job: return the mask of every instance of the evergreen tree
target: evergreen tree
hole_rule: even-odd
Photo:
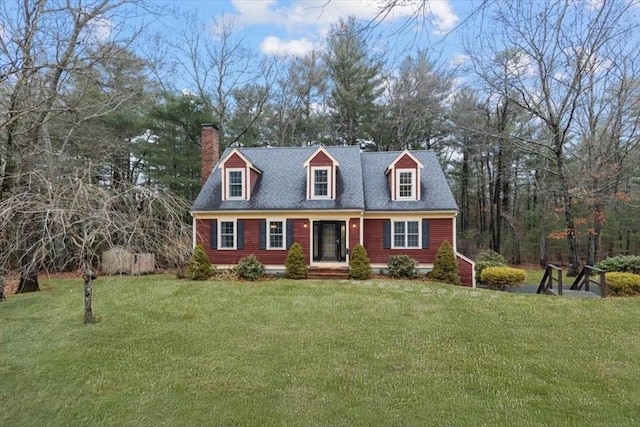
[[[304,253],[301,247],[296,241],[289,250],[285,260],[286,274],[285,272],[286,277],[294,279],[306,279],[308,272],[308,268],[306,264],[305,259]]]
[[[140,144],[140,156],[143,156],[147,165],[147,172],[149,181],[165,186],[188,199],[194,201],[200,189],[200,146],[201,124],[211,122],[212,109],[207,101],[194,95],[164,93],[163,102],[151,110],[149,114],[152,144]]]
[[[333,111],[333,118],[334,126],[340,140],[349,145],[359,144],[359,140],[369,138],[371,125],[377,109],[375,102],[381,93],[381,74],[382,62],[377,58],[371,56],[371,50],[365,37],[366,33],[352,16],[346,20],[341,20],[332,27],[328,36],[324,60],[331,85],[331,91],[328,104]]]
[[[350,277],[359,280],[363,280],[371,278],[372,272],[370,263],[370,259],[366,250],[362,244],[358,243],[354,247],[353,251],[352,251],[349,263],[350,271]]]
[[[440,246],[437,252],[433,268],[430,274],[430,278],[435,280],[456,285],[460,285],[462,284],[459,276],[456,259],[453,248],[449,242],[445,240]]]

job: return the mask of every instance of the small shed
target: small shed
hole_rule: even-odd
[[[137,275],[151,273],[155,271],[155,254],[151,253],[134,253],[121,247],[114,247],[102,253],[101,267],[101,271],[104,275],[127,274]]]

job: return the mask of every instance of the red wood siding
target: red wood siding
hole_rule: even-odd
[[[368,253],[372,263],[382,263],[386,264],[390,255],[406,254],[422,263],[433,263],[438,249],[441,243],[445,240],[453,243],[453,219],[429,219],[429,249],[385,249],[383,243],[383,227],[384,219],[365,219],[364,224],[364,245]]]
[[[249,183],[249,193],[247,194],[251,195],[252,194],[259,175],[254,169],[250,169],[250,173],[249,174],[250,178]]]
[[[314,167],[319,166],[333,166],[333,162],[324,152],[320,151],[309,161],[310,166]]]
[[[396,162],[395,167],[395,168],[406,169],[417,169],[417,163],[408,155],[406,154]]]
[[[226,168],[244,168],[247,166],[244,160],[236,153],[235,153],[227,159],[224,164],[225,169]]]
[[[349,230],[349,253],[352,253],[355,246],[359,242],[360,236],[360,218],[351,218],[348,222],[347,226]]]
[[[237,264],[240,259],[253,253],[264,265],[283,265],[287,254],[287,250],[273,250],[259,249],[259,227],[260,219],[244,219],[244,249],[240,250],[218,250],[210,248],[210,226],[211,220],[207,219],[198,219],[196,222],[196,244],[202,244],[212,264],[217,265]],[[305,260],[309,265],[309,222],[306,220],[294,220],[294,241],[299,243],[305,252]],[[303,226],[307,223],[307,229]]]
[[[461,280],[464,286],[473,287],[473,280],[474,272],[473,265],[463,258],[457,256],[458,272]]]

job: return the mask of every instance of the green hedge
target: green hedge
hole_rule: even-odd
[[[491,289],[496,289],[503,290],[520,283],[524,282],[526,279],[526,273],[524,270],[508,267],[486,267],[481,274],[481,280]]]
[[[640,274],[640,256],[632,255],[619,255],[617,256],[608,258],[596,264],[595,267],[600,269],[606,272],[625,272],[637,274]]]
[[[640,295],[640,275],[631,273],[621,272],[609,272],[605,275],[608,292],[613,295]]]
[[[500,254],[494,251],[490,250],[486,250],[479,253],[475,260],[476,281],[482,284],[481,274],[484,269],[490,267],[506,267],[507,263],[506,259]]]

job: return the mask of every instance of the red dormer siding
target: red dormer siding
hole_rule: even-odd
[[[420,187],[420,170],[424,165],[415,159],[406,149],[405,152],[400,154],[389,166],[386,172],[387,174],[387,180],[392,201],[393,200],[421,200]],[[398,194],[399,184],[398,180],[400,171],[413,171],[413,195],[410,197],[402,197]]]
[[[332,159],[327,156],[324,152],[320,151],[309,161],[310,166],[314,167],[315,166],[333,166],[334,164]]]
[[[338,165],[334,159],[327,153],[323,147],[322,147],[310,158],[305,163],[307,170],[307,190],[308,198],[312,198],[313,191],[312,187],[313,183],[313,172],[314,168],[329,168],[329,199],[334,199],[336,192],[336,179],[337,167]]]
[[[224,168],[246,168],[247,166],[246,162],[237,154],[235,153],[229,157],[224,163]]]

